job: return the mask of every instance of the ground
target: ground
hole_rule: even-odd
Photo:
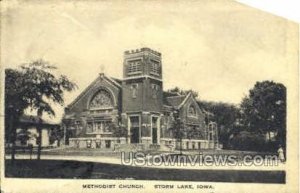
[[[256,171],[238,170],[240,171],[232,170],[192,170],[170,169],[148,168],[102,163],[54,160],[18,160],[13,164],[11,164],[10,160],[6,160],[6,168],[5,173],[6,177],[31,178],[66,178],[68,179],[72,178],[85,179],[121,179],[144,180],[158,180],[181,181],[202,181],[225,182],[236,182],[259,183],[285,183],[285,171]]]
[[[71,148],[67,149],[60,149],[44,150],[42,153],[42,160],[35,160],[36,156],[34,151],[31,160],[27,151],[18,151],[15,162],[13,164],[6,154],[5,169],[5,174],[7,177],[32,178],[68,178],[91,179],[125,179],[148,180],[202,181],[225,182],[237,182],[260,183],[285,183],[285,171],[280,167],[267,167],[261,168],[242,167],[235,169],[218,166],[194,166],[180,167],[176,166],[166,167],[168,166],[143,167],[121,164],[120,159],[121,153],[108,150],[89,149],[89,152],[85,149],[75,149]],[[239,155],[260,154],[256,152],[224,151],[206,151],[202,154],[217,154],[221,155],[234,154]],[[199,154],[198,151],[183,152],[187,155]],[[166,154],[168,152],[147,152],[153,155],[160,153]]]

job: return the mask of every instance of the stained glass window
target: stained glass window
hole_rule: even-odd
[[[90,103],[90,108],[94,109],[101,108],[108,108],[113,107],[113,102],[111,96],[108,92],[104,90],[100,90],[93,98]]]

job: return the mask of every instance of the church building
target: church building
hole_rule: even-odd
[[[112,78],[102,73],[69,105],[65,108],[65,112],[62,122],[62,127],[65,129],[66,145],[81,148],[113,148],[132,145],[138,146],[142,149],[153,148],[170,148],[170,147],[186,149],[199,149],[216,148],[218,141],[216,125],[208,120],[205,111],[199,107],[192,93],[181,95],[177,93],[167,92],[163,91],[163,79],[161,53],[148,48],[142,48],[137,50],[125,51],[123,61],[123,79]],[[178,123],[181,123],[178,130]]]

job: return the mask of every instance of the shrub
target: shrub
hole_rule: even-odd
[[[265,151],[264,144],[265,146],[265,139],[263,135],[261,134],[253,133],[246,131],[242,131],[231,137],[230,141],[229,141],[231,149],[249,151]]]

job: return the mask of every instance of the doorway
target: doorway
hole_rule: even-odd
[[[157,137],[158,139],[157,132],[158,128],[157,123],[157,119],[159,118],[155,117],[152,117],[152,144],[157,144],[158,140]]]
[[[130,137],[131,143],[139,143],[140,141],[140,123],[139,116],[134,116],[130,117],[130,124],[131,122],[130,132],[131,136]]]

